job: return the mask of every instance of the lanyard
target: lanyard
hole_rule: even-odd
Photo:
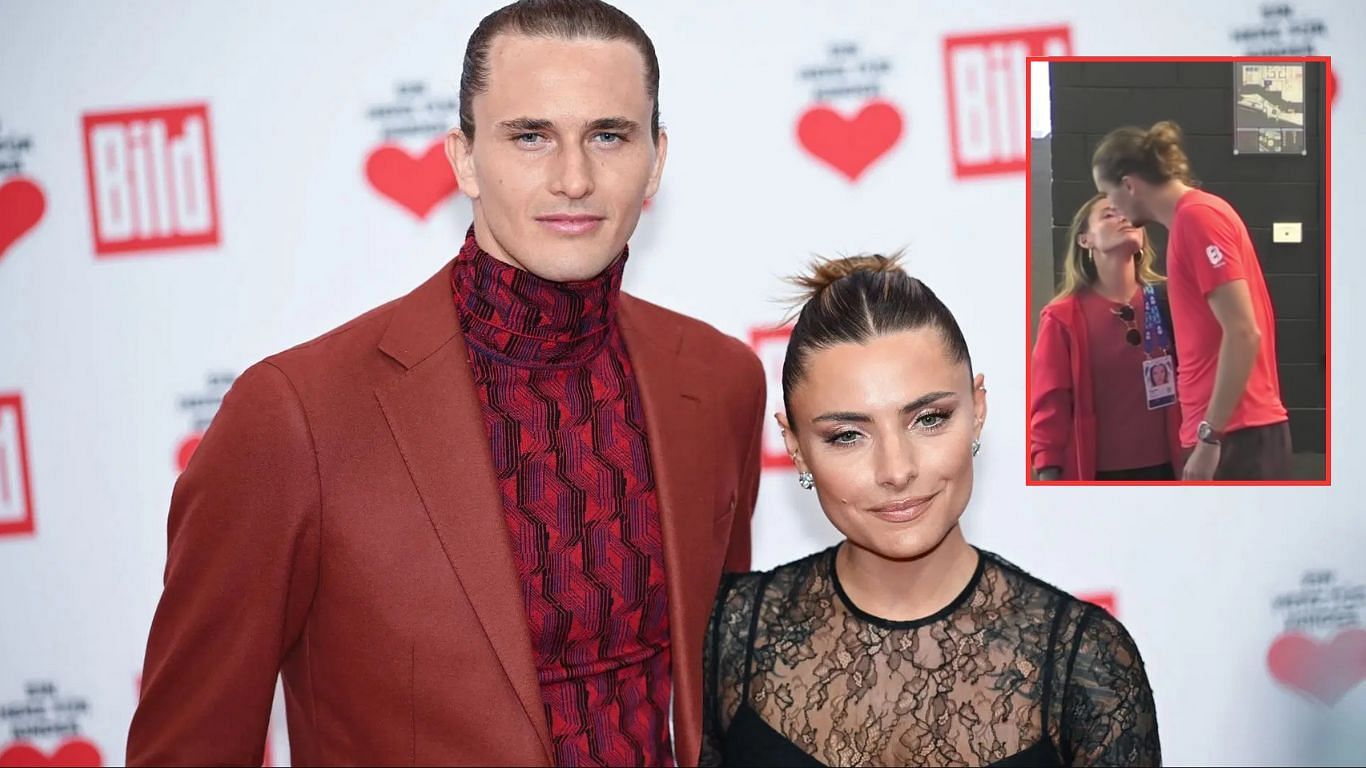
[[[1151,284],[1146,284],[1143,289],[1144,293],[1144,346],[1146,355],[1151,358],[1159,351],[1165,354],[1170,348],[1165,327],[1162,322],[1154,289]]]

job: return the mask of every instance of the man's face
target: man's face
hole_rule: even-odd
[[[487,89],[473,99],[474,141],[453,130],[446,145],[462,191],[472,199],[477,242],[493,256],[545,279],[562,282],[591,279],[601,273],[621,253],[638,222],[644,201],[657,191],[668,144],[662,133],[656,142],[650,129],[653,105],[646,88],[644,59],[631,42],[584,39],[568,40],[507,34],[497,36],[489,47]]]
[[[1152,216],[1143,199],[1142,181],[1131,175],[1123,177],[1118,184],[1112,183],[1102,177],[1098,169],[1093,169],[1093,177],[1098,191],[1106,195],[1110,205],[1135,227],[1141,227],[1152,222]]]

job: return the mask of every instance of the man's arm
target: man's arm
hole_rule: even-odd
[[[767,399],[766,380],[762,366],[755,355],[745,347],[746,364],[745,387],[752,399],[748,409],[744,414],[749,420],[739,422],[747,424],[749,434],[737,490],[736,508],[732,520],[732,527],[728,545],[724,568],[728,572],[744,572],[749,570],[751,561],[751,522],[757,499],[762,469],[762,441]]]
[[[1244,278],[1220,284],[1209,293],[1207,298],[1211,309],[1222,329],[1222,334],[1212,396],[1203,418],[1216,430],[1223,430],[1244,393],[1260,346],[1262,330],[1258,328],[1248,285]]]
[[[1214,388],[1204,413],[1196,415],[1221,431],[1227,424],[1245,389],[1263,332],[1271,329],[1258,329],[1247,280],[1248,264],[1256,261],[1253,254],[1244,252],[1243,229],[1235,216],[1211,206],[1197,204],[1184,213],[1177,236],[1197,286],[1205,297],[1222,331]]]
[[[261,765],[271,706],[281,660],[300,635],[318,580],[320,485],[311,433],[296,391],[282,372],[267,362],[249,368],[233,385],[173,493],[168,524],[168,549],[164,588],[149,635],[140,700],[129,732],[127,764],[214,764]]]

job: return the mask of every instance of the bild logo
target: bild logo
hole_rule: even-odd
[[[207,105],[199,104],[166,108],[86,114],[83,119],[88,181],[96,255],[100,256],[218,244],[219,226],[210,126]]]
[[[20,394],[0,395],[0,535],[31,535],[34,531],[34,517],[22,401]]]
[[[1070,30],[1066,25],[948,36],[944,40],[944,66],[954,173],[957,178],[1020,172],[1026,170],[1026,56],[1063,56],[1071,53]]]

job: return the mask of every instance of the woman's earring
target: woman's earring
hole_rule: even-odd
[[[971,446],[971,452],[973,457],[977,456],[981,446],[980,439],[973,439]]]
[[[806,490],[810,490],[814,488],[814,480],[812,474],[808,472],[799,472],[798,479],[799,485]]]

